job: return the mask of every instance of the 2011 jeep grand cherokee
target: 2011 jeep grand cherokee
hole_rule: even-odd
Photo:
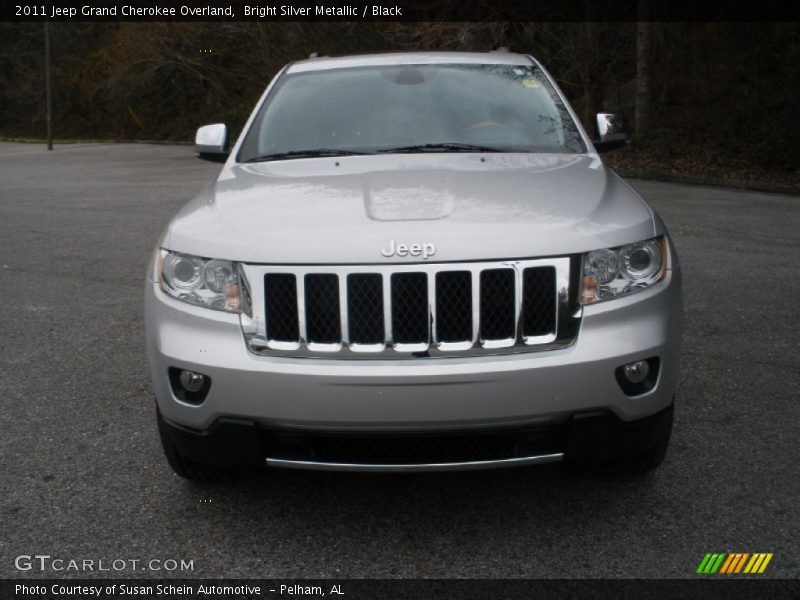
[[[664,456],[671,431],[673,398],[679,366],[682,300],[679,263],[666,229],[658,215],[600,160],[598,152],[626,142],[615,115],[598,114],[598,139],[592,143],[549,74],[530,56],[495,52],[394,54],[312,59],[289,64],[271,82],[231,151],[227,153],[227,129],[221,123],[200,128],[195,144],[200,157],[225,161],[219,177],[171,219],[158,244],[145,285],[147,344],[159,426],[167,461],[178,474],[191,479],[211,478],[243,466],[379,471],[468,469],[564,461],[636,472],[655,468]]]

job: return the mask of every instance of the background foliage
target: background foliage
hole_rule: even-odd
[[[214,23],[53,23],[54,127],[57,138],[129,140],[191,140],[197,125],[224,120],[238,130],[270,78],[286,63],[315,53],[335,55],[377,51],[431,49],[486,50],[500,45],[537,56],[555,77],[591,131],[595,111],[621,112],[632,125],[636,79],[636,23],[433,23]],[[745,178],[774,177],[798,181],[800,171],[800,27],[789,23],[653,23],[648,57],[651,65],[648,127],[636,133],[634,147],[626,151],[629,159],[665,166],[679,159],[687,170],[719,172]],[[0,136],[43,138],[45,129],[43,24],[0,24]]]

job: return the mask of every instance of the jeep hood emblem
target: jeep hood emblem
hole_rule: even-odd
[[[420,257],[425,260],[434,255],[436,251],[435,245],[429,242],[423,243],[415,243],[409,244],[397,243],[391,239],[387,248],[382,248],[380,252],[384,257],[388,258],[393,256],[404,257],[409,256]]]

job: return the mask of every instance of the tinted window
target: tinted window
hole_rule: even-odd
[[[574,123],[544,75],[535,67],[500,65],[421,65],[415,66],[365,67],[301,73],[284,76],[273,91],[248,132],[239,157],[242,161],[273,154],[319,149],[372,152],[419,145],[449,143],[487,146],[506,151],[542,152],[583,152],[583,146]]]

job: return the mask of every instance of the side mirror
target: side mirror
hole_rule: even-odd
[[[601,153],[622,147],[627,144],[629,138],[624,126],[621,116],[615,114],[605,113],[598,113],[596,117],[598,137],[594,144],[597,151]]]
[[[226,125],[222,123],[218,123],[200,127],[197,131],[195,139],[195,149],[199,158],[216,162],[225,162],[229,154],[228,143],[228,130]]]

